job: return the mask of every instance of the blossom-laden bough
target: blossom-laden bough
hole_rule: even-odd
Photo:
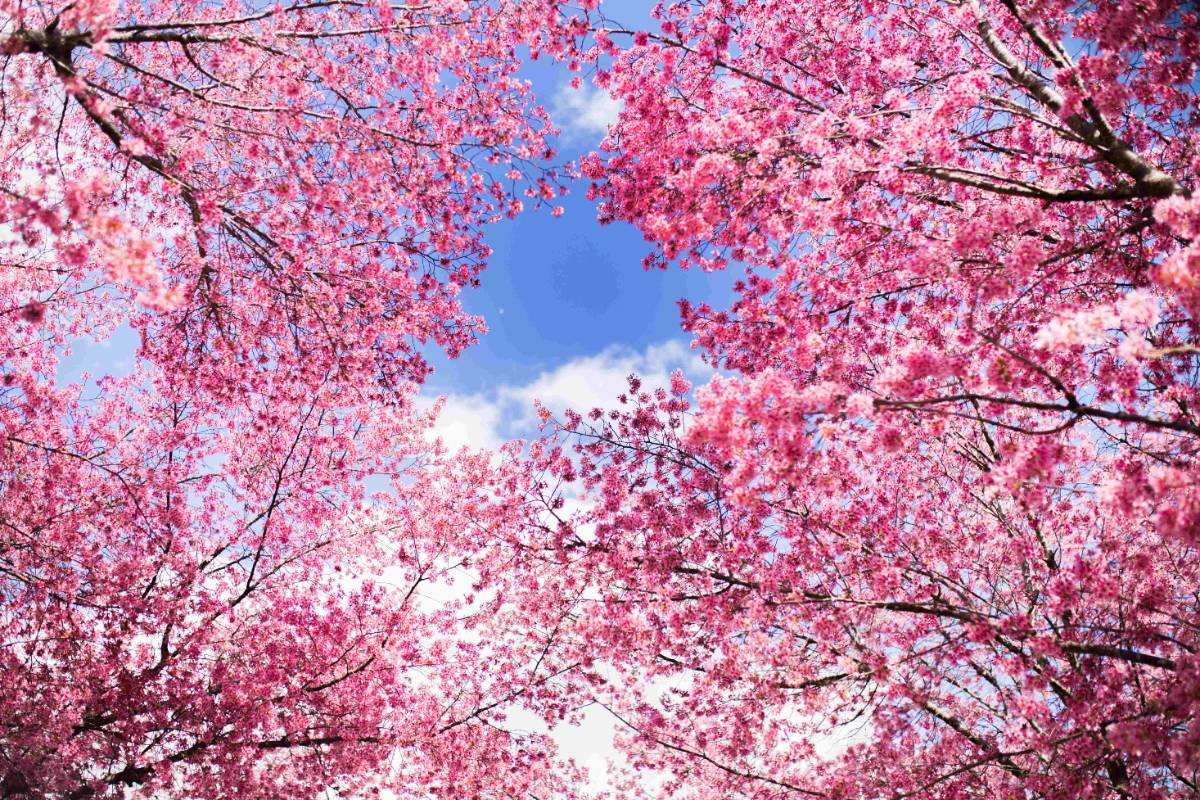
[[[508,646],[500,616],[444,587],[436,603],[428,587],[461,583],[478,537],[512,513],[486,496],[496,473],[488,458],[442,453],[427,442],[428,419],[413,410],[414,385],[426,375],[426,347],[457,354],[482,327],[458,302],[485,262],[484,225],[555,196],[560,186],[547,164],[549,123],[516,76],[516,46],[542,22],[538,7],[485,2],[137,2],[13,0],[0,6],[0,371],[0,795],[7,797],[279,797],[408,795],[460,797],[567,793],[544,738],[505,731],[495,715],[552,677],[550,663]],[[109,336],[136,342],[129,367],[92,381],[66,359],[72,347],[99,348]]]
[[[1200,558],[1200,394],[1197,87],[1200,23],[1192,3],[970,0],[885,2],[697,0],[658,3],[656,28],[639,31],[592,9],[589,30],[571,46],[624,108],[603,146],[584,162],[604,219],[634,222],[656,246],[646,266],[746,270],[728,310],[682,302],[683,324],[721,375],[690,395],[683,381],[653,392],[635,379],[617,410],[559,416],[535,451],[545,518],[530,526],[523,546],[563,600],[547,614],[572,620],[564,640],[607,659],[587,697],[619,718],[633,769],[658,769],[678,797],[979,798],[1195,796],[1200,765]]]

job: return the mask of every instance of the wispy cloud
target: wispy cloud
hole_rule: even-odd
[[[561,85],[551,103],[551,116],[567,138],[577,141],[586,140],[598,141],[606,135],[610,126],[616,122],[622,107],[621,102],[612,98],[605,90],[588,83],[583,83],[577,90],[568,84]]]

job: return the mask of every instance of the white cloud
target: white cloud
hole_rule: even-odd
[[[552,410],[571,408],[582,413],[596,407],[607,407],[615,404],[617,395],[627,390],[627,376],[637,374],[649,390],[668,385],[670,373],[678,368],[691,375],[703,374],[706,369],[699,357],[680,340],[670,340],[637,353],[618,347],[611,347],[597,354],[575,359],[551,371],[542,374],[525,386],[503,388],[500,395],[506,402],[527,408],[527,415],[523,421],[532,422],[535,418],[532,408],[535,399]]]
[[[563,757],[572,759],[585,769],[588,779],[588,789],[597,794],[609,788],[614,766],[620,765],[624,759],[614,745],[615,734],[618,728],[614,718],[599,706],[593,705],[582,711],[580,725],[559,724],[552,729],[550,734]]]
[[[609,127],[615,123],[622,108],[622,102],[611,97],[605,90],[585,82],[577,90],[564,83],[556,93],[552,102],[551,117],[568,138],[591,139],[603,138],[607,134]]]
[[[533,436],[537,430],[535,399],[556,413],[570,408],[583,414],[595,407],[613,407],[617,396],[627,390],[627,375],[637,374],[648,389],[666,386],[673,371],[679,369],[692,379],[703,379],[711,372],[681,340],[670,340],[639,352],[615,346],[593,355],[576,358],[539,375],[527,384],[501,386],[487,393],[444,395],[443,407],[431,434],[453,451],[464,445],[476,449],[491,449],[510,439]],[[436,403],[436,398],[422,395],[420,402],[426,409]]]
[[[468,446],[474,449],[494,449],[504,442],[500,434],[502,426],[500,403],[480,395],[449,395],[444,397],[442,408],[433,430],[434,436],[441,439],[444,445],[452,451]],[[434,399],[421,396],[419,406],[432,407]]]

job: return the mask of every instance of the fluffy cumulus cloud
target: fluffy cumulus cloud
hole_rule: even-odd
[[[612,407],[616,402],[616,396],[627,389],[627,375],[638,374],[649,389],[668,385],[671,372],[681,369],[691,380],[704,380],[710,371],[684,341],[672,340],[638,351],[612,346],[593,355],[576,358],[539,375],[525,385],[505,385],[484,394],[449,394],[441,397],[442,408],[432,434],[452,450],[463,446],[489,450],[510,439],[527,437],[536,433],[538,423],[533,403],[537,400],[556,413],[571,408],[582,413],[596,407]],[[427,396],[422,402],[432,406],[439,399]]]
[[[613,98],[603,89],[584,82],[577,90],[568,84],[561,86],[555,95],[551,107],[551,116],[568,138],[579,140],[596,140],[605,136],[610,126],[616,122],[622,107],[621,102]]]
[[[439,438],[451,451],[467,446],[477,449],[494,449],[505,441],[502,431],[509,427],[501,415],[503,405],[495,398],[479,395],[463,395],[451,394],[439,398],[442,406],[432,433],[432,437]],[[422,397],[421,404],[432,407],[436,400]]]

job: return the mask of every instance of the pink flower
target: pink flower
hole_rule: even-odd
[[[44,320],[46,309],[45,304],[39,301],[31,301],[22,308],[20,314],[21,318],[26,322],[34,325],[39,324]]]

